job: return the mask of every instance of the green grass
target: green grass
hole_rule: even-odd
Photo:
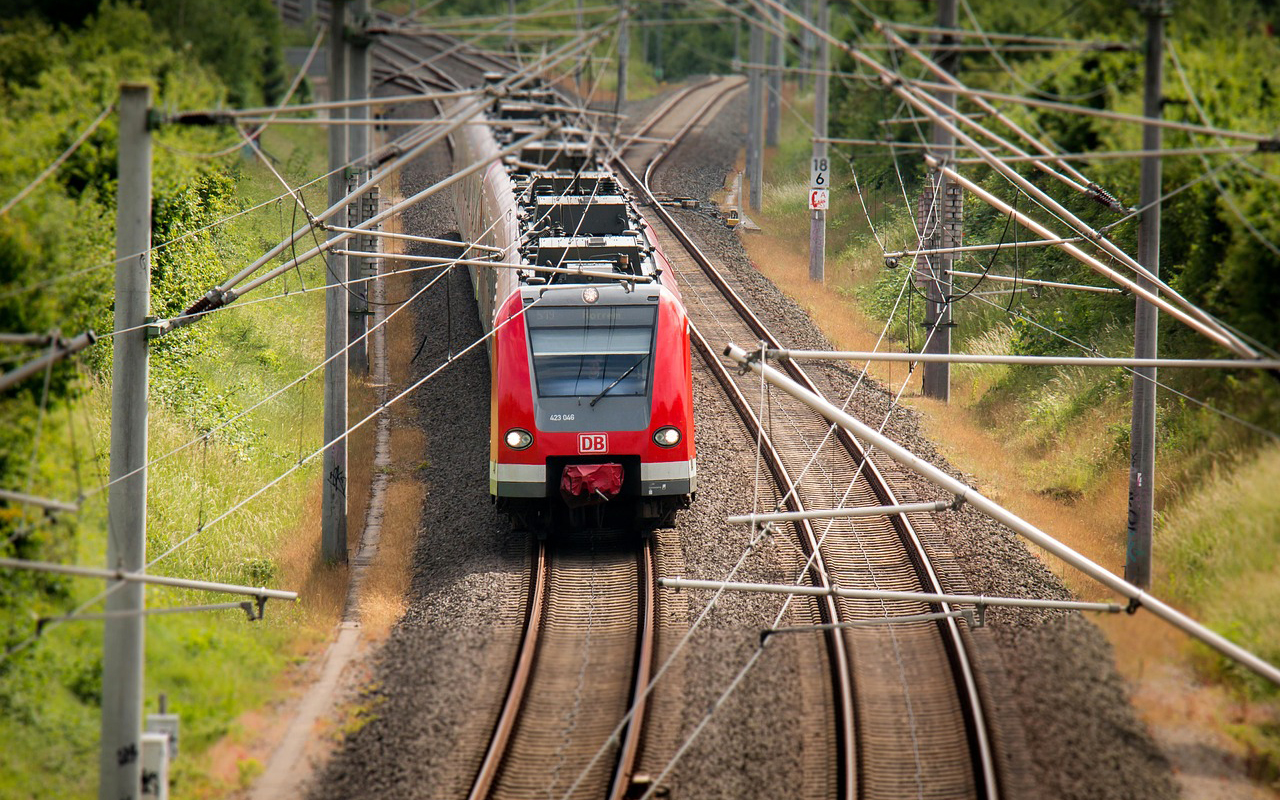
[[[1159,580],[1156,590],[1193,609],[1198,619],[1273,664],[1280,661],[1280,579],[1280,494],[1274,490],[1280,483],[1280,445],[1272,444],[1242,458],[1230,467],[1211,470],[1182,491],[1180,503],[1163,513],[1155,543]],[[1253,755],[1253,770],[1259,778],[1273,782],[1280,774],[1280,688],[1202,645],[1194,649],[1201,672],[1234,688],[1246,701],[1271,709],[1251,720],[1232,726],[1229,732],[1245,745]]]
[[[1216,471],[1186,493],[1183,502],[1165,514],[1157,547],[1166,590],[1201,609],[1207,620],[1216,626],[1232,629],[1233,638],[1272,661],[1280,660],[1280,616],[1274,612],[1280,604],[1280,535],[1280,496],[1274,489],[1280,482],[1280,446],[1270,445],[1233,469]],[[1276,687],[1259,684],[1252,688],[1274,695]]]
[[[321,381],[319,375],[149,470],[148,559],[196,535],[153,568],[156,573],[250,585],[279,586],[281,542],[305,527],[303,500],[314,488],[319,468],[314,461],[226,519],[211,525],[213,519],[312,452],[320,442]],[[182,719],[182,757],[175,763],[175,796],[210,796],[224,789],[205,773],[204,751],[235,728],[237,716],[272,699],[275,677],[294,660],[299,645],[314,638],[305,599],[299,605],[270,601],[263,621],[250,623],[241,610],[151,617],[147,623],[146,706],[153,712],[161,692]],[[47,629],[37,642],[0,666],[4,691],[0,693],[0,798],[91,797],[96,793],[102,627],[100,622],[75,622]],[[291,297],[222,311],[200,324],[208,329],[186,365],[206,390],[199,395],[220,398],[220,419],[247,408],[323,359],[323,292],[297,293],[298,278],[290,275]],[[46,423],[39,491],[57,497],[75,497],[79,482],[88,488],[105,482],[110,425],[110,386],[85,375],[83,397],[52,412]],[[216,242],[226,275],[239,270],[290,225],[291,208],[273,204],[226,225]],[[149,449],[153,459],[197,437],[210,418],[177,402],[151,402]],[[265,139],[266,148],[280,158],[291,181],[323,171],[323,139],[313,131],[272,132]],[[87,500],[81,515],[59,528],[77,552],[66,554],[85,564],[104,564],[106,492]],[[241,164],[237,198],[246,207],[283,192],[272,174],[257,165]],[[238,598],[154,587],[147,590],[147,605],[172,607],[225,601]],[[86,601],[104,588],[96,581],[66,581],[73,601]],[[302,270],[307,287],[324,284],[320,265]],[[61,613],[67,604],[53,597],[32,613]],[[324,189],[308,191],[313,209],[323,205]],[[280,293],[282,283],[264,285],[260,296]]]

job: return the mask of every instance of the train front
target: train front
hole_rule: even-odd
[[[690,352],[687,320],[679,300],[658,281],[635,284],[608,282],[524,286],[505,302],[496,319],[491,426],[490,490],[500,507],[528,525],[564,524],[575,527],[657,527],[669,525],[675,511],[687,505],[696,487]]]

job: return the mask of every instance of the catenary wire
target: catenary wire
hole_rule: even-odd
[[[724,690],[711,705],[707,712],[699,721],[693,730],[668,761],[660,773],[654,780],[651,788],[642,798],[652,798],[655,792],[665,778],[685,754],[712,719],[715,713],[740,685],[750,671],[756,664],[759,658],[763,654],[765,643],[761,642],[756,647],[747,661],[739,670]],[[904,378],[902,387],[894,398],[886,415],[880,426],[882,431],[889,418],[910,381],[910,372]],[[787,596],[783,602],[783,607],[775,617],[774,628],[782,618],[793,599],[793,596]],[[809,557],[805,566],[800,572],[800,581],[817,555],[817,551]],[[827,521],[823,534],[819,541],[819,550],[834,521]],[[854,482],[858,481],[865,464],[865,459],[858,467],[853,478]],[[852,390],[845,402],[845,406],[851,401],[853,394]],[[833,435],[834,425],[828,429],[827,436]],[[865,376],[869,367],[869,363],[863,367],[863,375]],[[712,601],[720,596],[722,590],[718,590]],[[800,482],[799,477],[793,484],[793,489]],[[919,753],[917,749],[917,766],[919,769]],[[901,671],[902,665],[899,653],[899,665]],[[853,489],[853,483],[850,483],[849,492]],[[885,327],[886,333],[891,320]],[[896,633],[895,636],[895,648],[896,646]],[[867,451],[869,457],[871,451]]]
[[[1026,91],[1032,92],[1048,99],[1066,102],[1088,100],[1101,96],[1137,73],[1139,68],[1136,64],[1126,73],[1093,90],[1074,94],[1061,94],[1048,91],[1022,77],[1000,53],[999,46],[992,42],[978,20],[968,0],[959,0],[975,32],[981,39],[987,50],[1007,74]],[[1082,52],[1067,63],[1082,59],[1087,55],[1095,55],[1102,51],[1095,50]]]
[[[303,62],[280,103],[270,109],[268,118],[257,126],[252,136],[256,137],[261,135],[275,119],[280,112],[285,109],[304,78],[326,33],[325,26],[320,26],[315,39]],[[233,125],[236,131],[246,140],[214,152],[192,152],[165,142],[157,137],[155,141],[156,145],[168,151],[185,157],[206,160],[210,160],[224,157],[241,149],[247,144],[253,145],[252,138],[245,135],[239,125]]]
[[[486,341],[509,322],[521,318],[527,309],[534,307],[538,299],[515,313],[507,320],[448,359],[443,363],[355,424],[349,427],[332,441],[311,452],[279,475],[235,504],[147,563],[142,572],[148,572],[156,565],[219,522],[228,517],[279,483],[337,442],[344,440],[357,430],[415,390],[470,351]],[[120,589],[124,584],[118,583],[105,589],[79,606],[59,622],[72,620],[80,613]],[[38,638],[34,635],[10,648],[0,657],[0,667],[12,656],[30,646]],[[445,270],[442,275],[447,274],[450,270]]]
[[[1280,248],[1261,232],[1244,214],[1229,191],[1216,176],[1217,170],[1209,170],[1209,159],[1202,154],[1200,158],[1209,175],[1213,175],[1213,182],[1218,192],[1228,207],[1254,238],[1262,244],[1275,255],[1280,257]],[[1186,93],[1189,101],[1205,125],[1211,126],[1208,116],[1192,87],[1172,41],[1166,38],[1165,44]],[[1222,137],[1215,137],[1221,143]]]
[[[1183,392],[1156,379],[1145,378],[1132,367],[1119,367],[1137,377],[1143,377],[1159,388],[1163,389],[1207,410],[1280,443],[1280,433],[1263,427],[1217,407],[1205,401]],[[1074,339],[1058,330],[1042,323],[1017,311],[1012,311],[981,296],[974,296],[979,300],[998,309],[1007,311],[1010,315],[1035,327],[1091,355],[1101,355],[1097,348]]]
[[[49,177],[72,155],[79,149],[115,108],[113,104],[107,106],[86,128],[74,142],[64,151],[43,171],[0,208],[0,216],[4,216],[11,209],[20,202]]]
[[[639,698],[635,699],[625,715],[611,733],[610,741],[620,735],[622,727],[629,723],[634,715],[637,701],[648,696],[691,639],[726,590],[722,588],[716,590],[682,637],[674,646],[664,663],[655,672]],[[669,763],[663,777],[694,741],[723,701],[739,684],[761,653],[761,649],[754,653],[748,663],[716,702]],[[753,524],[748,545],[728,574],[725,581],[731,581],[755,549],[759,542],[768,536],[768,532],[758,532]],[[887,336],[910,279],[909,275],[904,278],[896,301],[873,349],[878,349]],[[583,769],[574,783],[564,795],[567,799],[598,760],[603,757],[605,748],[601,748]],[[758,505],[759,458],[762,445],[763,421],[757,432],[756,455],[756,474],[757,488],[752,501],[753,509]],[[867,361],[844,403],[846,408],[869,371],[871,363]],[[804,469],[792,484],[788,494],[796,489],[803,479],[804,474],[814,463],[823,444],[819,444]],[[911,376],[909,372],[905,377],[899,397],[909,383]],[[826,437],[834,435],[835,425],[830,425],[827,430]],[[861,465],[854,477],[854,482],[861,475]],[[661,775],[654,783],[655,788],[661,782]],[[644,796],[652,796],[652,791]]]
[[[89,492],[82,499],[93,496],[105,490],[115,483],[123,480],[192,446],[245,416],[262,405],[272,400],[324,367],[329,361],[347,350],[350,345],[319,364],[303,375],[208,431],[129,473],[102,484]],[[329,286],[319,286],[294,292],[286,292],[269,297],[250,300],[243,300],[217,308],[185,316],[198,317],[225,310],[247,306],[262,302],[268,302],[315,291],[328,290]],[[392,274],[400,275],[412,272],[451,268],[457,264],[434,265],[418,268],[409,268],[398,270]],[[389,314],[380,322],[372,326],[358,341],[389,322],[399,310],[398,308]],[[473,243],[459,242],[458,246],[463,249],[463,254],[454,261],[462,261]],[[347,283],[361,283],[376,280],[384,276],[375,276],[370,278],[356,279]],[[418,296],[420,292],[401,302],[400,306],[404,307]],[[550,208],[541,218],[535,221],[535,225],[539,225],[550,215]],[[485,231],[480,234],[482,239],[497,223],[496,218]],[[146,325],[115,332],[120,333],[138,329]],[[394,261],[394,253],[386,256]],[[430,287],[439,276],[424,288]]]

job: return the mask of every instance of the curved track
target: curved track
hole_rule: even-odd
[[[538,544],[523,643],[503,710],[470,794],[471,798],[524,797],[541,794],[623,798],[630,787],[650,666],[654,612],[649,548],[637,559],[633,546],[599,540],[558,542],[554,554]],[[826,630],[833,684],[840,798],[998,796],[980,700],[967,659],[961,626],[950,617],[940,621]],[[743,87],[739,78],[709,80],[678,93],[655,113],[623,149],[643,178],[619,159],[614,167],[653,208],[650,220],[680,282],[697,346],[762,446],[789,508],[894,504],[893,492],[850,436],[830,435],[825,421],[786,397],[759,398],[755,381],[730,372],[716,355],[723,341],[761,341],[780,346],[653,196],[648,184],[661,162],[699,123]],[[811,560],[802,579],[815,584],[934,591],[943,590],[908,519],[902,516],[796,525],[796,532]],[[383,78],[415,90],[458,84],[432,65],[436,59],[460,60],[459,43],[443,37],[415,36],[402,47],[384,38],[374,52],[386,65]],[[822,621],[837,624],[948,610],[911,603],[860,603],[828,596],[819,600]],[[619,744],[609,738],[635,698],[641,701]],[[477,71],[510,65],[468,57],[465,68]],[[793,376],[813,386],[798,366],[786,364]],[[609,752],[611,759],[594,760],[598,751]]]
[[[841,754],[840,796],[850,798],[998,797],[999,786],[982,703],[969,661],[963,627],[953,616],[939,621],[906,622],[827,631],[837,700],[837,733]],[[711,105],[689,93],[658,112],[681,120],[663,125],[679,131],[659,153],[616,162],[615,166],[649,202],[660,244],[676,270],[699,350],[752,431],[762,438],[763,452],[791,510],[857,505],[876,506],[897,504],[892,489],[857,443],[787,396],[763,396],[757,380],[731,371],[718,355],[721,343],[762,341],[775,348],[778,342],[656,199],[647,182],[659,160],[673,150]],[[797,524],[796,531],[812,559],[806,579],[823,586],[838,579],[842,586],[888,590],[940,592],[944,589],[909,518],[896,516]],[[845,623],[950,611],[947,607],[904,602],[827,600],[824,621]],[[812,388],[813,383],[796,364],[784,365],[791,375]]]
[[[475,800],[540,796],[623,799],[628,794],[639,749],[647,686],[651,673],[656,612],[652,550],[648,539],[637,550],[633,536],[623,532],[587,531],[535,544],[524,633],[508,693],[483,762],[468,797]],[[635,702],[635,706],[618,742],[612,741],[613,732]],[[598,751],[610,754],[610,759],[597,758]]]

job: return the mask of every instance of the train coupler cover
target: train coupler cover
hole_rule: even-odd
[[[564,466],[560,484],[560,493],[566,504],[573,508],[603,503],[616,498],[621,490],[624,474],[623,465],[614,463],[582,464]]]

